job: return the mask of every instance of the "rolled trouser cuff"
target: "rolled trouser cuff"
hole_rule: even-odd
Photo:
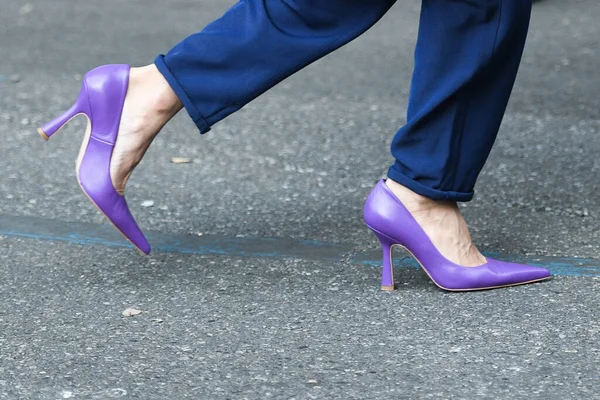
[[[162,54],[157,56],[154,62],[159,71],[164,77],[176,95],[182,103],[191,118],[199,129],[201,134],[208,132],[211,128],[209,124],[201,113],[194,105],[180,83],[170,70],[165,62],[164,57]]]
[[[462,192],[441,190],[432,188],[410,178],[400,172],[392,166],[388,169],[388,177],[394,181],[406,187],[416,193],[434,200],[442,200],[460,202],[467,202],[473,199],[474,193],[473,191],[469,192]]]

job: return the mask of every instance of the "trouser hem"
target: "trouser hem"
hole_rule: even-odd
[[[159,71],[164,77],[181,102],[191,118],[198,128],[201,134],[207,133],[211,128],[211,126],[204,117],[194,105],[177,79],[170,70],[164,60],[164,55],[160,54],[155,58],[154,63]]]
[[[392,166],[388,171],[388,177],[394,181],[406,187],[416,193],[434,200],[442,200],[460,202],[467,202],[473,199],[474,192],[462,192],[438,190],[424,185],[410,178],[398,171]]]

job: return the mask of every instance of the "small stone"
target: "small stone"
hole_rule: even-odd
[[[309,384],[317,384],[319,383],[318,380],[314,379],[310,379],[306,382]]]
[[[21,81],[21,76],[17,74],[16,74],[9,76],[9,81],[12,83],[17,83]]]
[[[154,205],[154,201],[150,200],[145,200],[147,201],[143,201],[141,204],[142,207],[147,207],[145,208],[152,207]]]

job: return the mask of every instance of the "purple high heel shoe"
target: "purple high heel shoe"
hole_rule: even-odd
[[[37,130],[46,141],[74,117],[80,114],[87,116],[88,122],[85,135],[77,162],[77,177],[82,190],[115,227],[142,253],[148,254],[151,248],[130,212],[124,196],[118,193],[113,184],[110,175],[110,165],[112,154],[117,138],[123,105],[128,88],[130,65],[105,65],[97,68],[87,73],[83,79],[80,93],[74,105],[60,116]]]
[[[549,271],[543,268],[488,259],[486,264],[474,267],[465,267],[451,262],[440,253],[420,226],[410,213],[387,186],[382,179],[375,187],[367,198],[364,210],[364,219],[368,227],[373,231],[380,241],[383,249],[383,257],[382,290],[390,291],[395,289],[393,278],[392,246],[397,245],[402,246],[412,254],[432,280],[439,288],[450,291],[469,291],[490,289],[523,284],[540,281],[550,277]]]

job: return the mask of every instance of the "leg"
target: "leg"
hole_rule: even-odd
[[[207,26],[202,32],[189,37],[175,47],[165,56],[160,56],[154,61],[203,133],[208,131],[213,124],[234,112],[262,93],[290,75],[362,34],[384,15],[396,0],[242,0],[220,19]]]
[[[531,9],[531,0],[424,0],[418,41],[415,56],[415,64],[406,125],[398,131],[392,142],[392,153],[397,161],[388,170],[388,185],[401,200],[406,204],[441,252],[452,261],[467,266],[481,265],[485,260],[473,245],[466,224],[454,202],[471,200],[476,180],[492,148],[515,80],[526,37]]]
[[[79,96],[71,108],[37,130],[46,140],[76,115],[84,114],[89,120],[77,164],[77,175],[83,191],[115,227],[139,250],[145,254],[150,253],[150,246],[131,213],[124,196],[126,182],[154,138],[168,122],[184,105],[202,132],[206,132],[212,124],[233,112],[286,77],[358,36],[372,25],[391,7],[395,0],[241,0],[220,19],[211,24],[201,32],[186,39],[165,57],[159,56],[154,65],[133,69],[124,64],[103,66],[88,72],[83,78]]]
[[[241,0],[220,18],[198,33],[190,36],[177,45],[165,56],[158,56],[154,65],[131,70],[130,83],[124,106],[119,135],[111,165],[111,177],[116,188],[123,192],[127,179],[160,129],[184,106],[202,133],[207,132],[212,125],[240,108],[285,78],[362,34],[383,16],[396,0]]]

